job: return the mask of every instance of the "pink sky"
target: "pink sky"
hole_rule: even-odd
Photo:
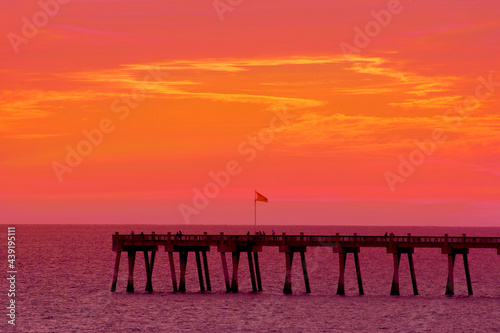
[[[3,1],[0,7],[3,36],[0,46],[0,173],[0,216],[2,223],[80,223],[253,224],[253,190],[268,196],[270,203],[258,203],[259,224],[298,224],[500,226],[500,122],[499,3],[495,1],[399,1],[244,1],[219,16],[212,1],[126,1],[74,0],[64,4],[50,0],[47,16],[36,1]],[[211,173],[222,172],[232,160],[237,165],[227,184],[213,188]],[[67,160],[67,149],[92,149],[71,167]],[[356,44],[356,29],[378,28],[368,32],[368,45]],[[211,198],[196,202],[195,191],[207,187],[215,191]],[[48,18],[28,37],[25,22],[44,18]],[[416,142],[431,141],[438,128],[446,139],[419,147]],[[356,46],[357,52],[347,59],[340,45]],[[399,165],[401,158],[415,162],[409,171]],[[387,21],[376,24],[373,12]],[[92,144],[83,131],[94,133]],[[146,78],[150,84],[141,89]]]

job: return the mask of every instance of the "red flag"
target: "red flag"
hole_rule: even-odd
[[[256,191],[255,192],[255,201],[261,201],[267,203],[268,203],[268,199],[264,196]]]

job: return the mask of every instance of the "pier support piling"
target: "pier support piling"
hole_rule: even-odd
[[[455,259],[457,254],[462,254],[467,285],[468,295],[473,295],[471,280],[468,261],[468,252],[469,252],[468,248],[451,248],[443,248],[443,253],[448,254],[448,275],[446,288],[445,295],[450,295],[448,296],[454,295],[454,269]]]
[[[414,248],[410,247],[397,247],[393,245],[387,248],[387,252],[393,254],[393,263],[394,269],[390,295],[400,295],[399,276],[399,271],[401,259],[401,255],[406,253],[408,256],[408,260],[410,271],[411,278],[412,282],[413,292],[414,295],[418,295],[418,291],[417,286],[416,277],[413,260],[413,256]]]
[[[135,264],[136,251],[128,251],[129,272],[127,287],[126,291],[129,292],[134,292],[133,277],[134,268]]]
[[[463,253],[464,268],[466,277],[468,291],[468,295],[473,295],[471,281],[470,275],[468,262],[467,253]]]
[[[357,279],[358,283],[359,295],[364,295],[364,291],[363,288],[361,275],[360,266],[358,255],[357,251],[353,252],[355,263]]]
[[[255,273],[254,264],[252,254],[252,252],[248,251],[247,254],[249,267],[251,280],[252,287],[252,291],[255,292],[257,292],[257,287]]]
[[[400,252],[397,252],[393,254],[393,263],[394,267],[393,278],[390,295],[396,295],[396,296],[400,295],[399,288],[399,269],[401,254]]]
[[[238,292],[238,269],[240,254],[240,252],[232,252],[232,253],[233,273],[231,287],[231,291],[234,292]]]
[[[241,253],[247,253],[248,264],[251,281],[252,289],[253,292],[262,291],[262,287],[259,263],[258,258],[258,252],[262,248],[256,248],[251,244],[244,244],[246,245],[234,246],[229,248],[222,246],[219,247],[219,252],[221,253],[221,257],[226,287],[226,292],[239,292],[238,270]],[[229,283],[229,276],[226,259],[226,250],[232,253],[232,268],[233,266],[231,283]]]
[[[188,251],[181,251],[179,252],[180,262],[180,276],[179,291],[181,292],[185,292],[186,290],[185,281],[186,269],[187,265]]]
[[[335,246],[332,251],[339,254],[339,278],[338,282],[337,295],[345,295],[345,271],[347,256],[348,253],[353,253],[355,264],[358,285],[359,295],[364,295],[364,292],[361,275],[359,258],[358,255],[360,248],[358,247],[345,247]]]
[[[288,294],[292,294],[292,273],[293,261],[294,253],[300,253],[301,259],[302,272],[304,276],[304,281],[305,285],[306,293],[310,293],[309,281],[306,263],[305,257],[305,253],[308,247],[304,246],[300,246],[280,245],[280,252],[285,254],[285,269],[286,267],[285,276],[285,281],[283,291],[283,293]]]
[[[231,291],[231,287],[229,277],[228,269],[227,265],[226,256],[225,252],[220,252],[221,254],[222,265],[223,269],[224,277],[226,288],[226,292],[230,292]]]
[[[448,276],[446,288],[445,295],[454,295],[454,279],[453,274],[455,259],[455,253],[452,253],[448,254]]]
[[[305,252],[300,252],[302,265],[303,272],[305,285],[306,291],[306,293],[311,293],[309,282],[308,274],[307,269],[305,256]]]
[[[199,251],[195,251],[195,254],[197,266],[198,275],[200,287],[200,291],[203,292],[205,291],[205,287],[204,285],[202,268],[201,263],[200,255]]]
[[[408,258],[410,270],[411,277],[413,290],[414,295],[418,295],[418,291],[417,287],[416,276],[414,266],[412,253],[409,252],[408,254]]]
[[[204,268],[205,277],[206,283],[206,287],[207,291],[211,291],[211,286],[209,273],[209,269],[208,264],[207,255],[206,251],[202,251],[203,264]]]
[[[346,253],[339,253],[339,278],[338,282],[337,295],[345,295],[345,271],[346,257]]]
[[[262,286],[260,270],[258,254],[258,252],[254,252],[253,255],[254,255],[254,259],[256,274],[257,281],[258,291],[262,291],[263,290]]]
[[[121,256],[121,251],[117,251],[116,255],[114,271],[113,274],[113,278],[112,282],[111,291],[114,292],[116,291],[117,280],[119,271],[119,268]]]
[[[293,252],[286,252],[285,254],[286,268],[286,273],[285,282],[284,286],[283,293],[287,294],[291,294],[292,292],[291,272],[293,260]]]
[[[174,252],[168,252],[169,259],[170,265],[171,274],[173,290],[175,292],[179,291],[178,290],[177,285],[177,281],[176,277],[174,260],[173,253]]]
[[[145,250],[144,253],[146,271],[147,281],[145,291],[150,292],[154,291],[153,290],[152,283],[152,275],[156,251],[152,251],[151,256],[151,262],[149,261],[148,252],[149,251]]]

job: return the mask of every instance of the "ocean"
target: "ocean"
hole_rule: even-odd
[[[292,271],[293,295],[282,294],[285,275],[285,256],[275,248],[265,248],[259,257],[264,291],[253,293],[246,255],[240,256],[239,293],[226,293],[220,256],[214,247],[208,254],[212,291],[200,293],[194,254],[188,258],[186,284],[187,293],[173,293],[167,254],[161,246],[157,254],[153,274],[153,293],[144,292],[146,278],[144,257],[138,252],[134,277],[135,293],[125,293],[128,271],[127,254],[123,252],[116,293],[110,291],[115,258],[111,245],[112,234],[117,231],[121,233],[175,233],[180,229],[184,234],[207,233],[243,234],[254,231],[254,226],[153,225],[16,225],[15,246],[15,325],[8,324],[9,280],[3,279],[0,301],[4,312],[0,326],[1,332],[301,332],[500,332],[500,257],[494,249],[470,249],[469,262],[474,296],[468,296],[462,258],[458,255],[455,267],[455,296],[444,296],[447,274],[447,257],[438,249],[415,249],[414,258],[419,295],[414,297],[406,255],[401,257],[400,276],[400,296],[390,296],[393,268],[392,256],[383,249],[362,249],[359,255],[365,295],[359,297],[353,257],[348,255],[345,282],[346,297],[336,295],[338,276],[338,255],[328,248],[308,248],[306,254],[311,290],[311,294],[306,294],[299,256],[295,256]],[[500,236],[500,228],[388,227],[330,226],[257,226],[268,234],[273,233],[331,235],[335,234],[382,235],[386,232],[393,232],[397,235],[437,235]],[[7,225],[1,225],[2,268],[8,278],[7,245]],[[179,275],[179,258],[176,254],[176,270]]]

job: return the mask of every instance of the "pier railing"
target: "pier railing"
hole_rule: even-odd
[[[192,234],[183,235],[163,234],[145,234],[125,235],[115,234],[113,237],[113,250],[118,251],[120,247],[135,246],[162,246],[166,245],[187,246],[215,246],[234,242],[237,243],[242,243],[246,242],[261,246],[278,246],[282,245],[305,246],[317,246],[330,247],[334,244],[364,247],[385,247],[389,246],[422,247],[440,248],[446,246],[465,248],[498,248],[500,243],[500,237],[496,237],[438,236],[372,236],[350,235],[335,235],[331,236],[323,235],[226,235],[222,234],[218,235]]]

